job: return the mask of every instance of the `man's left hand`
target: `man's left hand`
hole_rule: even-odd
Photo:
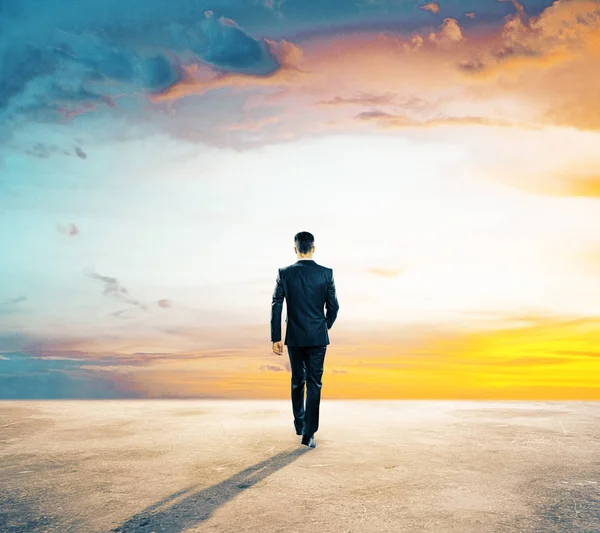
[[[272,349],[274,353],[278,355],[282,355],[283,353],[283,342],[281,341],[277,341],[279,342],[273,342],[273,344]]]

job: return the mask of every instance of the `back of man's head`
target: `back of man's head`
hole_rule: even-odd
[[[314,237],[310,232],[303,231],[296,234],[294,238],[294,242],[295,246],[300,254],[305,254],[309,253],[312,249],[314,244]]]

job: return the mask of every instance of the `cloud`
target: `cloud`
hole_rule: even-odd
[[[94,125],[112,132],[161,130],[180,139],[242,150],[326,133],[324,125],[340,126],[349,132],[375,128],[391,129],[517,125],[567,125],[591,129],[600,128],[600,111],[596,103],[600,75],[596,76],[597,48],[597,3],[587,0],[555,3],[543,10],[540,2],[526,7],[515,1],[511,5],[478,7],[481,24],[463,18],[463,12],[476,5],[443,6],[449,16],[432,32],[429,12],[436,11],[437,2],[414,4],[399,26],[391,17],[392,5],[379,3],[335,9],[335,24],[316,25],[308,20],[300,26],[292,4],[258,2],[255,7],[266,17],[260,24],[243,6],[232,3],[211,13],[204,3],[185,4],[166,13],[159,1],[119,7],[119,18],[133,22],[127,27],[111,18],[115,9],[100,4],[89,13],[81,7],[69,7],[70,17],[56,15],[44,21],[48,31],[36,39],[18,37],[17,31],[4,32],[0,44],[0,136],[26,123],[57,122],[68,131],[94,120]],[[31,157],[46,158],[68,151],[45,143],[31,143],[23,148]],[[92,156],[80,146],[69,143],[68,154],[84,159]],[[13,26],[27,30],[27,22],[21,9],[15,11]],[[277,20],[283,6],[291,8],[286,17]],[[390,116],[376,115],[381,110],[390,111]],[[504,18],[507,7],[515,13]]]
[[[517,126],[517,124],[505,119],[493,118],[482,116],[446,116],[439,114],[437,117],[425,119],[419,119],[405,115],[396,114],[379,111],[366,111],[360,113],[355,116],[355,120],[366,122],[373,122],[379,127],[387,129],[424,128],[435,128],[445,126],[491,126],[506,127]]]
[[[377,94],[361,92],[356,95],[347,97],[336,96],[328,100],[317,102],[316,105],[327,107],[352,106],[376,106],[387,107],[385,106],[407,109],[411,109],[422,110],[430,108],[433,104],[417,96],[401,97],[393,93],[388,92],[383,94]]]
[[[216,311],[210,308],[204,310],[186,309],[176,306],[168,314],[170,320],[166,320],[165,313],[147,314],[133,325],[126,322],[118,324],[111,320],[106,320],[101,324],[96,320],[91,320],[84,326],[73,325],[66,332],[54,329],[47,331],[24,328],[18,331],[0,332],[0,352],[15,351],[37,354],[61,354],[79,352],[83,354],[98,355],[130,354],[137,352],[150,352],[170,354],[186,354],[190,357],[196,355],[224,358],[240,353],[258,353],[261,349],[270,354],[270,345],[265,341],[263,325],[248,326],[234,310]],[[229,318],[228,325],[215,325],[215,315],[222,324]],[[122,313],[126,319],[128,313]]]
[[[6,31],[0,43],[0,116],[6,127],[17,126],[19,117],[45,122],[61,122],[98,109],[104,105],[105,109],[116,108],[122,98],[133,98],[133,105],[143,105],[147,94],[161,93],[181,80],[186,71],[182,65],[182,61],[200,62],[220,73],[234,72],[261,76],[272,74],[280,67],[277,55],[270,44],[263,39],[255,39],[229,18],[216,16],[207,10],[199,20],[192,19],[184,25],[178,22],[163,25],[158,34],[150,35],[133,27],[126,34],[120,26],[119,20],[100,20],[83,33],[79,21],[71,28],[68,22],[61,21],[60,29],[47,39],[24,39]],[[87,157],[82,148],[76,147],[76,155],[81,158]],[[38,151],[38,157],[46,155]]]
[[[523,398],[534,399],[549,398],[598,399],[597,382],[593,379],[600,369],[595,339],[600,329],[600,319],[583,317],[573,318],[548,315],[524,315],[495,317],[489,324],[489,328],[480,329],[474,324],[471,331],[446,329],[433,330],[419,329],[419,338],[402,342],[394,342],[374,333],[344,357],[332,351],[332,364],[341,365],[350,372],[343,381],[330,383],[330,392],[338,397],[419,398],[493,398]],[[363,356],[365,342],[369,342],[369,359]]]
[[[597,36],[600,29],[600,6],[595,0],[572,0],[568,2],[555,2],[537,16],[527,16],[523,6],[515,0],[511,0],[518,13],[508,17],[497,40],[486,47],[475,51],[479,57],[476,63],[479,68],[474,68],[475,63],[466,62],[463,68],[468,71],[486,77],[497,76],[507,73],[519,73],[532,68],[551,69],[569,62],[582,63],[592,59],[600,53],[600,40]],[[594,76],[591,81],[598,81]]]
[[[594,350],[555,350],[554,353],[558,355],[564,355],[590,357],[594,358],[596,357],[600,358],[600,351]]]
[[[8,315],[13,314],[19,312],[19,304],[23,303],[23,302],[27,301],[27,297],[23,296],[19,296],[17,297],[8,299],[0,302],[0,315]]]
[[[276,124],[281,121],[281,117],[277,116],[266,117],[266,118],[253,121],[247,120],[249,121],[240,122],[223,126],[222,130],[223,129],[226,131],[247,131],[254,132],[262,130],[266,126]]]
[[[428,37],[429,40],[436,43],[445,44],[451,44],[459,42],[463,39],[463,34],[457,20],[453,18],[445,18],[438,32],[431,32]]]
[[[73,223],[70,223],[65,226],[61,225],[63,224],[58,224],[57,227],[60,232],[63,233],[67,234],[69,236],[76,236],[80,234],[80,230],[79,230],[78,226]]]
[[[156,103],[177,101],[191,95],[201,95],[222,89],[231,89],[233,94],[248,94],[244,111],[261,106],[265,113],[259,118],[224,122],[220,129],[229,132],[261,132],[261,136],[231,137],[224,142],[239,142],[247,147],[310,135],[318,135],[325,126],[359,130],[369,123],[378,128],[391,129],[455,127],[511,127],[540,128],[549,123],[555,123],[557,110],[576,110],[578,104],[559,106],[561,101],[575,100],[577,92],[569,89],[567,80],[562,91],[555,91],[552,84],[541,80],[535,70],[527,69],[519,84],[506,83],[505,79],[518,67],[510,61],[511,54],[526,62],[539,60],[535,54],[519,55],[517,48],[506,45],[524,27],[527,32],[532,24],[519,3],[514,3],[516,14],[507,18],[506,22],[481,34],[474,29],[472,35],[465,35],[456,18],[447,17],[436,31],[407,37],[389,33],[366,32],[323,37],[313,42],[265,41],[280,64],[279,68],[265,75],[237,72],[223,72],[201,63],[186,65],[183,81],[150,98]],[[361,108],[353,125],[348,114],[355,107]],[[595,89],[582,86],[582,91],[589,92],[590,103]],[[595,112],[585,114],[583,106],[581,116],[590,121]],[[550,54],[550,64],[559,56]],[[588,59],[584,53],[579,59],[585,63]]]
[[[430,3],[424,4],[419,6],[419,10],[420,9],[431,12],[431,13],[436,14],[438,13],[440,9],[438,4],[434,2],[428,2]]]
[[[449,16],[426,40],[419,33],[407,38],[391,34],[362,34],[334,37],[311,46],[300,43],[304,51],[296,67],[305,74],[290,79],[278,78],[277,105],[299,106],[314,94],[314,105],[337,114],[331,121],[350,127],[335,109],[354,106],[368,108],[358,115],[358,119],[372,120],[376,126],[390,128],[460,126],[515,126],[540,128],[548,124],[569,125],[590,129],[600,128],[600,110],[595,97],[600,87],[600,75],[595,67],[600,27],[597,22],[598,3],[581,0],[575,0],[559,8],[556,3],[535,17],[528,17],[520,3],[513,3],[516,12],[497,28],[490,27],[483,35],[474,29],[471,35],[465,36],[457,20]],[[382,111],[372,109],[412,101],[415,105],[407,116],[384,116]],[[296,121],[296,131],[302,127],[302,121]]]
[[[54,146],[49,146],[45,144],[38,142],[32,147],[25,151],[27,154],[31,155],[40,159],[45,159],[49,158],[52,153],[58,151],[58,147]]]
[[[492,91],[511,95],[517,101],[528,102],[537,112],[539,123],[575,127],[582,130],[600,130],[600,108],[597,104],[597,95],[600,88],[600,71],[597,67],[600,56],[600,7],[598,2],[587,0],[573,0],[568,2],[556,2],[536,16],[528,17],[520,7],[514,16],[508,18],[498,38],[474,50],[471,58],[458,61],[459,68],[465,75],[477,80]]]
[[[172,307],[173,303],[173,301],[169,299],[161,299],[157,301],[158,306],[162,308],[168,308]]]
[[[402,50],[406,52],[415,52],[423,48],[425,44],[425,39],[419,34],[414,35],[408,40],[402,43]]]
[[[275,372],[280,372],[285,371],[285,368],[281,366],[273,365],[262,365],[259,370]]]
[[[369,21],[364,20],[365,6],[332,9],[330,23],[318,26],[307,21],[300,31],[291,3],[289,15],[281,16],[283,2],[258,2],[257,8],[271,21],[279,18],[270,38],[264,21],[259,25],[241,4],[230,3],[221,11],[210,12],[202,2],[182,5],[166,14],[160,1],[119,7],[119,20],[114,20],[114,1],[86,9],[69,5],[69,18],[45,7],[44,16],[24,8],[14,10],[10,26],[24,32],[39,18],[46,31],[37,38],[20,38],[16,30],[4,31],[0,46],[0,119],[4,135],[26,122],[74,125],[84,114],[103,119],[106,129],[127,128],[143,122],[178,137],[223,147],[248,148],[321,133],[321,123],[340,122],[345,108],[397,107],[420,115],[418,126],[472,125],[474,116],[481,125],[497,125],[501,119],[514,123],[524,120],[520,105],[541,122],[591,128],[600,127],[600,112],[595,104],[599,80],[591,67],[598,47],[597,3],[589,0],[556,3],[539,13],[539,5],[527,8],[537,16],[528,16],[520,2],[512,1],[516,13],[501,21],[504,11],[492,6],[480,12],[485,28],[458,22],[462,14],[449,6],[450,14],[435,31],[429,31],[429,12],[440,12],[436,1],[413,6],[408,17],[403,11],[402,26],[391,24],[393,6],[369,3]],[[41,144],[25,147],[29,155],[43,159],[66,150]],[[379,118],[374,127],[405,127],[407,120]],[[499,100],[513,99],[513,105],[504,106],[515,115],[503,117],[494,105]],[[264,108],[256,119],[245,115],[250,106]],[[83,160],[89,155],[78,145],[73,154]],[[486,110],[474,112],[464,108],[471,103]],[[431,121],[434,110],[447,119]],[[558,69],[546,77],[538,69]],[[120,20],[131,21],[126,30]]]
[[[596,341],[600,326],[600,318],[526,314],[505,315],[492,313],[485,328],[472,322],[472,329],[435,328],[431,323],[404,329],[393,325],[383,325],[362,333],[351,327],[338,331],[338,341],[328,356],[331,374],[344,374],[344,379],[331,381],[329,393],[342,398],[434,398],[453,397],[457,394],[475,398],[513,398],[525,383],[531,388],[528,394],[531,399],[543,397],[550,388],[555,398],[592,398],[599,361]],[[46,377],[55,384],[54,391],[85,390],[77,384],[53,381],[53,370],[81,383],[94,383],[94,375],[101,383],[114,383],[124,396],[157,397],[172,393],[184,397],[214,396],[247,397],[258,387],[261,394],[282,398],[281,383],[283,369],[289,370],[288,362],[280,359],[282,364],[274,364],[269,342],[262,342],[265,360],[259,355],[259,345],[237,349],[226,348],[170,353],[162,352],[106,353],[83,350],[67,349],[67,343],[50,345],[47,339],[29,338],[29,344],[36,349],[25,353],[3,353],[20,375],[19,381],[29,393]],[[248,371],[248,360],[255,357],[259,363],[254,370]],[[38,377],[28,375],[27,368],[34,368]],[[6,391],[5,383],[0,375],[0,390]],[[217,336],[227,341],[224,329]],[[0,346],[6,346],[5,339],[0,337]],[[28,340],[21,334],[21,343]]]
[[[79,399],[140,398],[144,396],[136,392],[128,381],[126,376],[119,377],[109,372],[92,372],[82,367],[81,363],[68,359],[43,359],[31,357],[25,354],[11,353],[9,357],[0,357],[3,361],[0,370],[0,399]]]
[[[137,314],[133,312],[135,308],[136,307],[132,308],[128,308],[117,311],[110,313],[110,315],[115,317],[118,318],[127,320],[128,319],[133,319],[137,318]]]
[[[0,307],[16,305],[16,304],[21,303],[27,300],[28,299],[24,296],[21,296],[17,297],[0,302]]]
[[[509,366],[522,366],[520,365],[528,366],[551,365],[559,365],[572,362],[572,358],[562,357],[549,357],[534,356],[530,357],[523,357],[508,359],[506,361],[498,362],[498,364]]]
[[[176,338],[165,329],[159,329],[155,338],[167,339],[163,346],[153,342],[154,338],[141,339],[139,332],[131,332],[130,325],[125,325],[122,331],[130,333],[120,338],[115,331],[109,336],[94,335],[91,331],[88,336],[76,336],[70,332],[57,332],[53,335],[44,335],[22,332],[0,333],[0,352],[8,356],[12,353],[21,353],[29,357],[80,361],[92,366],[96,365],[126,366],[130,367],[145,366],[165,362],[181,363],[199,361],[224,361],[227,366],[232,359],[244,359],[262,349],[271,360],[270,343],[256,339],[264,337],[264,327],[257,327],[255,336],[246,335],[247,328],[241,327],[244,338],[226,337],[226,333],[230,328],[218,328],[200,325],[189,328],[190,343],[182,348],[172,341]],[[140,345],[149,345],[147,350],[134,349]],[[287,360],[282,360],[282,366],[289,369]],[[195,330],[197,337],[192,337]]]
[[[127,289],[121,285],[117,278],[106,276],[104,276],[92,271],[84,271],[84,275],[95,281],[99,281],[104,286],[104,290],[103,294],[112,298],[118,301],[123,302],[144,310],[148,309],[147,305],[144,304],[138,300],[131,297]],[[123,315],[130,310],[126,309],[112,314],[115,316],[130,318]]]
[[[21,114],[42,121],[60,122],[60,115],[70,118],[96,109],[99,104],[114,107],[116,98],[135,95],[139,90],[150,92],[162,90],[178,80],[179,70],[177,62],[160,53],[147,52],[125,45],[118,45],[96,34],[62,32],[61,41],[42,45],[25,44],[21,41],[9,42],[0,47],[0,116],[8,124]],[[84,158],[84,152],[79,147],[76,154]]]
[[[206,11],[198,26],[197,34],[189,33],[188,45],[203,61],[223,71],[232,71],[258,75],[266,75],[271,74],[280,66],[266,42],[252,37],[232,20],[224,17],[216,17],[212,11]]]
[[[275,63],[272,68],[263,72],[255,72],[251,69],[247,69],[243,72],[222,71],[209,68],[205,65],[197,63],[184,67],[182,79],[164,91],[150,96],[152,102],[170,101],[194,94],[202,94],[208,91],[228,87],[243,88],[266,87],[290,84],[305,74],[296,66],[302,56],[300,48],[293,44],[284,40],[278,41],[265,39],[265,45],[269,51],[269,55]]]

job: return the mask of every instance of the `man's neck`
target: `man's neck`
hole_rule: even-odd
[[[298,260],[312,260],[312,256],[303,256],[305,257],[298,256]]]

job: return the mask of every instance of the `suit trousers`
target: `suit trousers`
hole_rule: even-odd
[[[312,437],[318,429],[319,423],[319,412],[322,384],[322,377],[324,369],[324,361],[327,345],[321,346],[287,346],[291,369],[291,394],[292,408],[296,430],[302,432],[305,437]],[[304,403],[304,387],[306,383],[306,407]]]

